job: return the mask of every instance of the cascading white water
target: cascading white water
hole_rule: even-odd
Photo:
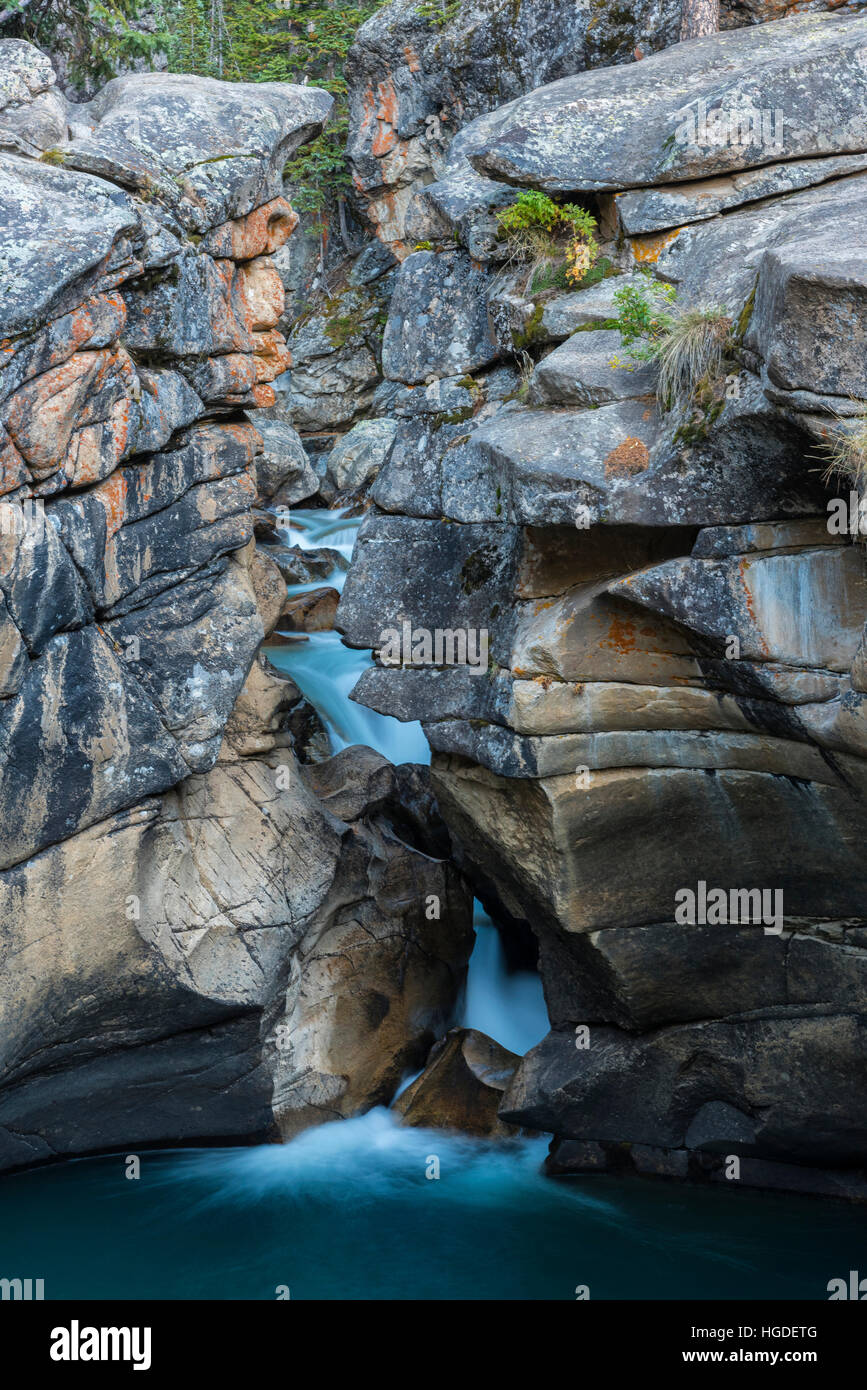
[[[474,906],[475,944],[469,965],[461,1024],[487,1034],[510,1051],[523,1055],[546,1035],[550,1026],[539,974],[530,970],[509,970],[500,932],[477,901]]]
[[[577,1281],[602,1299],[689,1298],[809,1300],[824,1296],[828,1271],[855,1269],[865,1242],[865,1219],[849,1204],[765,1195],[661,1184],[593,1175],[552,1183],[539,1172],[548,1137],[518,1138],[492,1143],[439,1130],[405,1128],[394,1112],[376,1108],[366,1115],[316,1126],[287,1144],[148,1153],[140,1182],[126,1183],[121,1154],[37,1168],[0,1180],[0,1253],[5,1271],[38,1271],[53,1298],[272,1299],[291,1289],[291,1299],[426,1300],[574,1300]],[[538,975],[507,970],[500,934],[477,905],[477,942],[470,965],[462,1023],[484,1031],[514,1052],[523,1052],[547,1030]],[[370,656],[344,648],[335,633],[325,633],[309,643],[268,651],[298,682],[327,719],[335,747],[360,739],[400,762],[399,722],[370,715],[380,725],[358,726],[347,691]],[[333,513],[308,526],[306,539],[352,548]]]
[[[310,633],[308,642],[267,649],[268,660],[277,668],[289,674],[320,716],[328,734],[334,753],[352,744],[364,744],[373,748],[394,763],[410,762],[427,764],[430,760],[430,749],[419,723],[403,723],[389,716],[383,716],[349,699],[349,693],[371,662],[370,652],[354,650],[343,645],[336,632]]]
[[[372,662],[371,653],[346,647],[336,632],[309,633],[309,639],[286,646],[266,648],[268,658],[276,668],[289,674],[323,720],[334,753],[352,744],[363,744],[375,749],[394,763],[410,762],[428,764],[431,751],[420,724],[383,716],[348,699],[351,690]],[[307,509],[288,513],[288,524],[278,528],[284,543],[305,550],[332,549],[350,561],[361,518],[346,518],[342,512]],[[325,586],[342,591],[347,573],[336,566],[325,579],[287,586],[290,597]]]
[[[372,662],[371,653],[346,647],[336,632],[320,632],[292,645],[267,648],[267,657],[277,668],[289,674],[322,718],[334,752],[356,743],[372,747],[395,764],[430,762],[430,748],[419,723],[402,722],[375,712],[348,699],[351,690]],[[475,903],[476,942],[470,962],[461,1025],[482,1031],[510,1050],[522,1055],[546,1034],[549,1026],[540,978],[534,971],[509,971],[500,934],[480,905]],[[339,511],[305,509],[290,512],[279,530],[284,543],[304,550],[333,549],[350,562],[361,518],[349,518]],[[342,591],[346,572],[336,567],[326,579],[288,586],[290,596],[327,585]]]

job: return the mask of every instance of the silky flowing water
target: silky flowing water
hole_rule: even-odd
[[[593,1299],[826,1299],[828,1281],[863,1266],[867,1237],[867,1209],[829,1201],[602,1176],[552,1180],[539,1173],[548,1142],[536,1138],[492,1144],[434,1131],[403,1128],[382,1108],[357,1119],[323,1125],[284,1145],[142,1152],[140,1177],[128,1179],[126,1154],[71,1161],[0,1179],[0,1277],[42,1278],[47,1298],[276,1299],[572,1299],[583,1285]],[[269,647],[268,659],[291,676],[320,713],[334,749],[365,742],[396,762],[430,760],[422,727],[378,715],[347,699],[371,656],[344,647],[336,633],[321,633],[288,647]],[[475,941],[460,1020],[522,1054],[545,1034],[547,1022],[538,975],[508,969],[499,933],[477,904]],[[284,540],[305,549],[328,547],[350,557],[359,523],[334,512],[295,511]],[[345,573],[337,568],[328,579],[289,590],[342,585]]]
[[[274,1299],[283,1285],[294,1299],[573,1299],[578,1285],[589,1285],[591,1298],[826,1298],[827,1280],[863,1266],[867,1216],[842,1204],[602,1177],[552,1181],[538,1174],[545,1141],[499,1146],[398,1127],[383,1110],[355,1120],[333,1123],[308,1132],[288,1145],[143,1154],[140,1179],[126,1179],[123,1156],[86,1160],[8,1177],[0,1182],[1,1268],[9,1275],[44,1278],[46,1298]],[[427,1178],[433,1156],[439,1159],[439,1178]]]
[[[370,653],[345,647],[336,632],[309,633],[307,641],[266,648],[268,659],[280,670],[288,673],[321,716],[334,752],[353,744],[367,744],[394,762],[428,763],[431,757],[428,744],[419,723],[403,723],[391,717],[381,715],[349,700],[349,693],[371,661]],[[291,513],[289,525],[280,530],[285,544],[305,550],[328,549],[337,551],[350,561],[361,518],[347,519],[339,512],[300,509]],[[287,586],[290,596],[328,585],[342,591],[347,572],[336,567],[326,579]]]

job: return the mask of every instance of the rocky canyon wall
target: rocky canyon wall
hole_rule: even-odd
[[[428,244],[403,257],[390,302],[374,413],[392,423],[337,620],[349,643],[382,649],[388,633],[451,631],[486,634],[490,657],[485,673],[411,654],[411,640],[362,678],[354,697],[380,711],[423,720],[433,749],[433,783],[463,864],[494,911],[536,933],[552,1032],[524,1058],[500,1106],[501,1119],[555,1133],[555,1171],[618,1166],[723,1179],[726,1155],[737,1154],[750,1181],[851,1191],[865,1159],[865,691],[867,592],[862,541],[830,524],[827,440],[853,426],[867,389],[865,374],[867,194],[867,18],[815,13],[725,32],[625,64],[566,77],[480,114],[453,139],[433,181],[412,192],[412,220]],[[714,308],[734,325],[720,379],[686,412],[659,407],[652,368],[612,366],[621,348],[615,292],[645,283],[642,270],[675,289],[680,310]],[[591,289],[533,292],[532,276],[507,263],[495,216],[523,187],[592,207],[611,271]],[[774,924],[714,913],[685,922],[677,903],[715,887],[730,895],[760,888],[782,906]],[[765,134],[724,139],[682,134],[692,112],[734,118],[746,108],[766,114]],[[362,180],[388,182],[359,151],[371,130],[361,119],[352,149]],[[360,34],[358,66],[389,29],[388,10]],[[387,146],[394,120],[380,116],[373,141]]]
[[[206,79],[146,75],[117,78],[86,106],[69,106],[56,90],[50,61],[25,42],[0,42],[0,450],[0,751],[0,1168],[113,1147],[290,1133],[303,1124],[388,1100],[406,1067],[419,1064],[449,1018],[471,943],[467,898],[454,871],[397,839],[384,812],[395,795],[395,770],[377,755],[337,758],[303,774],[293,754],[293,721],[301,693],[256,655],[282,608],[286,588],[275,566],[255,547],[253,508],[299,465],[274,443],[280,422],[252,423],[290,359],[279,325],[285,294],[272,260],[298,220],[282,194],[282,168],[299,145],[322,129],[332,98],[308,86],[224,84]],[[433,893],[444,903],[441,925],[424,922],[424,902]]]

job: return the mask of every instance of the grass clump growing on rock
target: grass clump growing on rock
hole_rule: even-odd
[[[717,380],[721,374],[732,327],[731,320],[721,308],[691,308],[675,314],[668,330],[660,339],[655,355],[659,365],[657,396],[663,408],[687,407],[692,401],[701,382]]]
[[[644,270],[645,284],[627,286],[615,292],[613,298],[618,311],[616,326],[620,333],[622,345],[633,362],[657,362],[659,369],[657,396],[661,408],[685,410],[693,404],[700,389],[705,394],[719,378],[732,340],[732,320],[721,307],[698,307],[682,309],[675,307],[676,291],[673,286],[654,280],[649,271]],[[611,365],[631,369],[631,364],[614,357]]]
[[[825,480],[829,481],[837,476],[861,491],[867,488],[867,401],[857,401],[858,413],[849,417],[837,416],[834,430],[829,441],[823,446],[827,462]]]
[[[600,250],[594,236],[597,224],[591,214],[577,204],[557,204],[547,194],[534,190],[521,192],[514,203],[497,213],[498,235],[505,244],[509,260],[516,265],[530,264],[528,282],[536,289],[558,286],[565,288],[580,286],[594,266]]]

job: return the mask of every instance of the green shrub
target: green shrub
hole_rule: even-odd
[[[348,116],[340,113],[332,117],[326,129],[318,136],[300,149],[284,168],[284,175],[293,187],[292,206],[299,212],[322,213],[330,197],[345,197],[352,186],[344,152],[348,127]]]
[[[613,298],[617,312],[617,326],[621,336],[621,344],[633,361],[649,361],[656,357],[662,341],[671,330],[674,322],[674,316],[670,311],[677,295],[674,287],[655,280],[648,270],[643,270],[645,284],[629,285],[615,291]],[[614,366],[628,366],[615,357]]]
[[[615,273],[611,262],[605,257],[600,257],[596,263],[585,275],[577,288],[582,289],[588,288],[600,282],[611,274]]]
[[[595,264],[599,249],[594,234],[597,224],[591,214],[577,204],[557,204],[545,193],[534,190],[521,192],[514,203],[497,213],[498,234],[505,244],[510,262],[514,264],[532,266],[527,282],[536,290],[557,285],[566,288],[582,283]]]
[[[553,289],[568,291],[579,291],[590,287],[602,281],[612,269],[610,261],[605,256],[598,260],[577,284],[569,278],[568,267],[564,257],[557,259],[541,259],[536,262],[529,281],[528,292],[532,295],[537,295]]]

